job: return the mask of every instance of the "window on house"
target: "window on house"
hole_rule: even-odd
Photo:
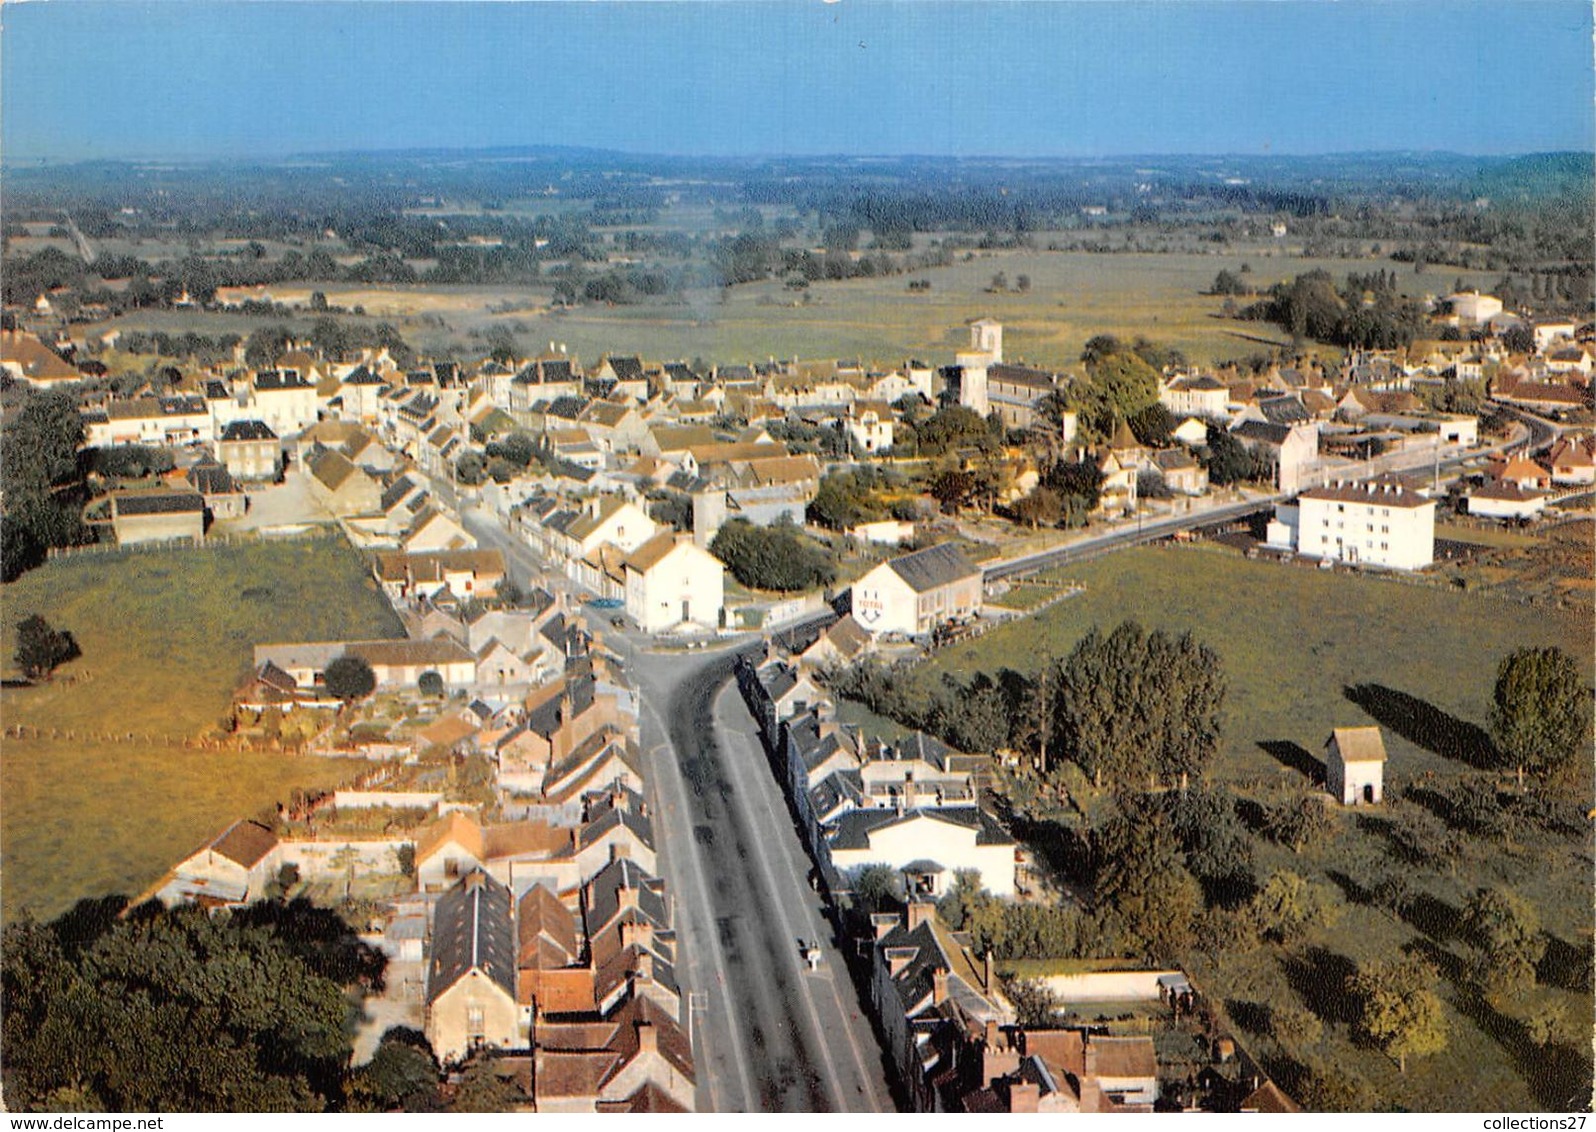
[[[481,1041],[485,1036],[485,1020],[484,1009],[480,1006],[470,1006],[467,1010],[467,1025],[468,1037],[474,1041]]]

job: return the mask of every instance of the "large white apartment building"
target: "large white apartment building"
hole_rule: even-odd
[[[1433,563],[1436,502],[1394,480],[1380,479],[1359,483],[1336,483],[1302,492],[1295,505],[1278,505],[1275,520],[1269,524],[1268,544],[1294,550],[1300,555],[1352,564],[1407,570],[1419,570]]]

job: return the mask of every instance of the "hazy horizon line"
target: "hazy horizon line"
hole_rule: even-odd
[[[198,165],[223,161],[278,163],[360,158],[441,156],[486,157],[497,155],[568,153],[634,159],[745,162],[777,162],[786,160],[931,161],[1100,161],[1224,159],[1288,160],[1414,156],[1490,160],[1565,155],[1596,157],[1596,147],[1487,151],[1471,151],[1440,147],[1432,149],[1405,147],[1283,152],[1232,150],[1200,151],[1130,151],[1107,153],[1030,153],[1008,152],[963,153],[919,151],[888,152],[834,151],[750,153],[634,150],[555,143],[522,143],[463,147],[422,145],[357,149],[295,150],[276,152],[216,151],[180,153],[140,152],[95,155],[9,154],[0,157],[0,168],[117,164],[175,163]]]

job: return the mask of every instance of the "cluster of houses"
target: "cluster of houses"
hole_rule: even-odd
[[[1017,844],[979,803],[985,758],[961,754],[921,732],[887,744],[838,721],[819,673],[857,660],[874,648],[872,636],[850,614],[831,624],[801,650],[783,655],[770,644],[763,655],[742,655],[736,665],[738,685],[757,722],[765,751],[799,821],[818,878],[830,893],[848,891],[862,870],[875,865],[897,873],[905,899],[903,910],[870,916],[870,1001],[891,1061],[915,1111],[1120,1113],[1161,1110],[1296,1111],[1296,1107],[1227,1037],[1212,1043],[1212,1065],[1180,1082],[1174,1066],[1161,1066],[1152,1029],[1192,1012],[1195,992],[1179,971],[1087,973],[1062,980],[1060,1002],[1140,1009],[1145,1024],[1123,1033],[1102,1016],[1061,1018],[1046,1026],[1022,1025],[995,972],[992,954],[976,955],[969,937],[948,927],[935,907],[960,872],[975,871],[987,891],[1011,899],[1025,890],[1024,856]]]
[[[1560,436],[1545,455],[1537,458],[1522,453],[1492,460],[1486,468],[1481,483],[1467,492],[1467,509],[1469,514],[1492,519],[1526,521],[1542,517],[1548,503],[1563,495],[1588,491],[1596,481],[1596,438],[1587,433]]]
[[[254,487],[300,471],[317,506],[364,544],[412,551],[471,549],[475,544],[431,488],[439,480],[488,507],[550,566],[601,597],[626,604],[628,616],[650,631],[724,627],[724,571],[707,548],[727,520],[803,522],[825,471],[821,460],[772,435],[776,425],[831,429],[856,459],[888,456],[905,407],[955,402],[1025,433],[1048,433],[1049,448],[1095,462],[1102,475],[1100,514],[1134,513],[1149,482],[1186,498],[1208,493],[1208,473],[1199,455],[1216,424],[1267,460],[1285,494],[1359,474],[1353,462],[1377,452],[1463,450],[1479,443],[1476,418],[1428,411],[1421,396],[1426,386],[1489,373],[1495,397],[1536,409],[1584,404],[1592,362],[1572,323],[1537,325],[1533,354],[1508,355],[1497,337],[1424,359],[1397,352],[1353,351],[1338,369],[1307,363],[1250,374],[1180,370],[1163,374],[1159,399],[1176,420],[1168,445],[1143,445],[1123,422],[1103,444],[1080,447],[1076,415],[1056,408],[1072,377],[1005,359],[1002,324],[979,318],[952,364],[877,367],[852,359],[695,367],[610,354],[588,367],[552,344],[540,357],[465,366],[443,361],[402,366],[385,350],[363,350],[335,360],[294,343],[268,368],[220,367],[198,376],[191,392],[83,393],[86,442],[90,446],[157,445],[178,451],[183,467],[156,490],[115,491],[102,513],[122,543],[202,537],[209,521],[243,515]],[[28,334],[6,330],[0,355],[12,376],[37,386],[79,386],[89,375]],[[1534,490],[1503,479],[1483,488],[1477,513],[1513,517],[1534,510]],[[1489,330],[1499,313],[1483,296],[1451,296],[1454,316]],[[1015,450],[1003,502],[1019,498],[1038,482],[1035,461]],[[536,456],[526,468],[494,456],[494,444],[515,433],[531,436]],[[654,518],[669,512],[680,531]],[[459,480],[473,455],[477,471]]]
[[[659,875],[653,820],[638,752],[638,701],[615,658],[552,598],[544,594],[525,615],[493,610],[432,639],[441,656],[426,658],[451,683],[458,682],[440,650],[469,659],[472,639],[488,639],[514,656],[527,644],[540,660],[521,687],[446,705],[416,737],[414,752],[485,755],[493,768],[492,805],[469,804],[443,791],[339,791],[331,800],[334,811],[376,807],[428,816],[420,826],[381,835],[346,836],[331,822],[320,831],[239,821],[177,865],[151,892],[165,902],[196,901],[212,907],[238,906],[267,897],[289,864],[303,881],[407,870],[414,889],[388,901],[368,940],[395,960],[420,967],[424,1032],[440,1062],[454,1066],[483,1050],[492,1053],[499,1072],[517,1085],[524,1109],[539,1112],[692,1111],[696,1084],[687,996],[681,987],[673,899]],[[252,688],[281,688],[288,698],[312,698],[333,646],[261,646]],[[385,682],[414,685],[416,656],[387,655],[430,642],[340,642],[337,652],[366,656]]]
[[[946,893],[958,871],[974,869],[989,892],[1008,897],[1016,893],[1020,847],[979,804],[979,785],[987,760],[953,751],[937,738],[918,732],[892,744],[862,736],[858,729],[836,719],[835,705],[819,678],[823,670],[859,659],[873,648],[872,639],[851,614],[833,623],[801,652],[784,656],[771,644],[763,656],[739,655],[736,672],[739,687],[758,724],[765,750],[798,818],[818,874],[831,891],[846,891],[861,868],[883,864],[901,877],[904,890],[934,901]]]

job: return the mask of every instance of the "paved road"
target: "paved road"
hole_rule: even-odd
[[[982,569],[985,581],[1016,578],[1096,556],[1112,550],[1160,539],[1176,532],[1223,524],[1266,509],[1290,496],[1284,493],[1257,496],[1232,504],[1209,508],[1124,527],[1104,534],[1078,539],[1066,545],[989,564]],[[1500,443],[1485,448],[1453,453],[1437,461],[1418,452],[1412,460],[1400,460],[1380,474],[1408,474],[1434,467],[1437,475],[1473,460],[1480,460],[1515,445],[1511,443]],[[1551,423],[1527,413],[1512,412],[1529,430],[1532,453],[1549,448],[1559,432]],[[1368,478],[1369,470],[1346,470],[1347,478]]]
[[[655,654],[627,649],[643,705],[643,742],[654,777],[665,871],[675,893],[689,984],[702,993],[699,1022],[702,1107],[714,1111],[811,1112],[892,1112],[882,1054],[807,877],[810,865],[755,733],[755,726],[731,679],[732,649],[701,655]],[[824,954],[819,971],[809,972],[799,955],[800,941],[818,941]]]
[[[1273,495],[1246,499],[1237,503],[1151,521],[1074,541],[1066,545],[987,565],[982,572],[986,581],[1017,577],[1095,556],[1105,551],[1163,538],[1177,531],[1224,523],[1267,508],[1285,496]]]
[[[822,901],[807,885],[810,863],[731,674],[735,647],[692,653],[652,653],[641,635],[604,626],[607,641],[621,653],[642,702],[641,740],[657,806],[657,852],[675,905],[682,960],[677,971],[689,998],[699,1079],[699,1109],[719,1112],[892,1112],[883,1056],[822,912]],[[486,510],[467,510],[461,519],[483,544],[503,551],[516,581],[580,591],[563,578],[549,578],[530,549],[513,538]],[[799,954],[800,941],[819,941],[824,955],[819,972],[809,972]]]

